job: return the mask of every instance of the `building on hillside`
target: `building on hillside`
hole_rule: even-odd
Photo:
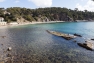
[[[6,22],[5,22],[3,17],[0,17],[0,26],[5,25],[8,23]]]
[[[0,17],[0,22],[3,22],[4,20],[4,18],[2,17]]]

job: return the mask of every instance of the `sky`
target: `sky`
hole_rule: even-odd
[[[74,10],[76,8],[77,8],[82,11],[86,10],[90,11],[94,11],[94,2],[90,0],[0,0],[0,7],[8,8],[11,7],[22,7],[34,9],[37,8],[51,7],[62,7],[60,8],[66,7],[66,8]]]

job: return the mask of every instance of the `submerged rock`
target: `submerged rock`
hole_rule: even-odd
[[[0,37],[5,38],[7,36],[2,36]]]
[[[75,39],[73,42],[77,42]]]
[[[7,57],[11,57],[12,55],[11,54],[7,54]]]
[[[3,45],[2,43],[1,45]]]

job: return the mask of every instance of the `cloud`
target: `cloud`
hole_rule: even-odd
[[[0,2],[4,2],[6,0],[0,0]]]
[[[36,6],[41,7],[50,7],[52,4],[52,0],[27,0],[33,2]]]
[[[92,0],[88,0],[85,5],[82,5],[78,3],[76,4],[76,8],[79,8],[77,9],[84,11],[82,10],[94,11],[94,2]]]

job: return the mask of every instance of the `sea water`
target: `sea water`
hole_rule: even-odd
[[[94,63],[94,51],[87,50],[77,45],[77,43],[82,43],[86,41],[84,40],[91,40],[89,39],[94,38],[94,22],[66,22],[62,23],[56,23],[40,24],[35,24],[20,26],[9,27],[2,29],[0,29],[0,36],[7,36],[4,38],[0,37],[0,42],[3,43],[3,46],[0,46],[2,50],[3,47],[4,50],[8,48],[6,47],[12,47],[12,51],[8,53],[11,53],[13,58],[13,63],[23,63],[21,62],[26,63]],[[76,33],[82,35],[82,37],[79,37],[75,39],[69,40],[69,41],[64,39],[61,37],[56,36],[48,33],[46,30],[56,31],[59,32],[68,34],[72,34]],[[6,52],[5,54],[1,51],[0,50],[0,54],[4,55],[7,54]],[[78,41],[75,44],[74,40]]]

